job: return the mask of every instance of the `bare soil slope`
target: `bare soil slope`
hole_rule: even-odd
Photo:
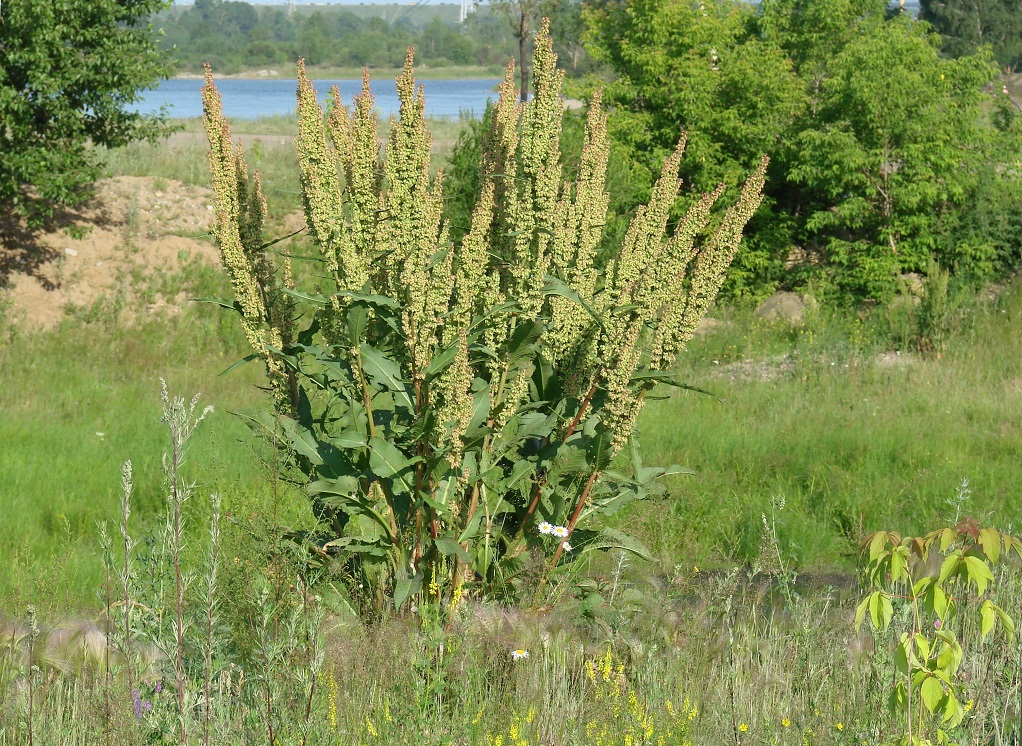
[[[212,192],[205,188],[185,185],[175,180],[122,176],[98,182],[94,199],[79,208],[59,215],[43,230],[31,232],[18,223],[0,223],[0,302],[23,329],[49,328],[58,323],[70,307],[90,307],[105,297],[118,297],[125,322],[158,309],[177,310],[185,297],[164,287],[156,294],[151,289],[195,261],[219,262],[217,251],[208,237],[208,226],[212,213]]]

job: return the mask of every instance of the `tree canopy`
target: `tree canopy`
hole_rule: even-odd
[[[117,146],[138,138],[151,138],[161,131],[162,117],[134,113],[127,107],[138,98],[138,90],[150,86],[170,72],[167,59],[160,49],[149,17],[166,5],[165,0],[6,0],[0,14],[0,204],[12,205],[19,213],[34,219],[46,213],[52,203],[72,203],[83,198],[99,172],[99,153],[91,145]]]
[[[993,82],[997,72],[987,49],[951,60],[941,55],[941,40],[928,24],[889,10],[884,0],[763,0],[758,7],[736,0],[712,0],[697,4],[681,0],[607,0],[587,6],[588,46],[592,55],[612,66],[619,76],[607,88],[605,99],[614,105],[610,128],[630,146],[632,159],[643,164],[663,153],[682,128],[689,134],[689,155],[683,167],[688,203],[720,182],[734,184],[762,153],[772,157],[763,206],[752,222],[730,278],[732,294],[758,293],[779,287],[803,287],[849,299],[888,299],[897,289],[901,273],[925,270],[931,259],[965,274],[985,275],[1019,258],[1012,231],[991,228],[985,233],[966,217],[988,200],[1000,200],[997,212],[1016,209],[1003,200],[1016,199],[1018,175],[1002,165],[1017,159],[1018,142]]]

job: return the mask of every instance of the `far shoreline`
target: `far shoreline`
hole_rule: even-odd
[[[449,80],[468,79],[500,79],[504,77],[504,71],[494,67],[470,66],[457,66],[441,67],[415,66],[414,73],[417,79],[445,79]],[[275,80],[296,78],[297,68],[291,69],[282,69],[273,68],[250,69],[232,73],[218,73],[214,70],[214,80],[236,79],[241,80]],[[307,75],[312,79],[357,80],[362,78],[363,68],[349,67],[307,67]],[[395,78],[402,73],[402,68],[367,68],[371,79]],[[173,75],[173,79],[186,80],[203,80],[203,74],[195,72],[183,72]]]

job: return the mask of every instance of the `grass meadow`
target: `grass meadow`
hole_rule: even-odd
[[[178,315],[154,315],[125,328],[96,308],[71,313],[55,330],[28,334],[0,318],[0,580],[0,744],[274,743],[281,744],[746,744],[864,744],[898,742],[904,725],[886,707],[896,635],[911,615],[901,604],[891,633],[856,632],[852,619],[862,592],[855,571],[861,539],[879,529],[919,535],[969,514],[983,524],[1018,533],[1022,520],[1019,479],[1022,450],[1022,285],[1014,281],[969,302],[957,317],[942,353],[921,354],[898,335],[893,312],[811,311],[801,326],[763,322],[749,307],[717,307],[715,329],[692,341],[679,366],[682,379],[714,395],[668,391],[647,405],[638,425],[646,463],[689,467],[696,474],[674,477],[662,502],[639,504],[614,519],[653,550],[653,564],[622,554],[601,555],[563,577],[541,608],[503,608],[484,599],[468,599],[442,618],[429,608],[371,626],[358,622],[344,602],[343,579],[321,571],[305,586],[283,536],[309,527],[305,498],[278,475],[272,454],[231,412],[268,405],[256,364],[224,371],[249,351],[234,319],[210,304],[191,304]],[[957,692],[967,716],[949,735],[962,744],[1019,743],[1021,649],[1000,632],[984,640],[964,596],[955,627],[965,649]],[[162,376],[172,392],[216,408],[195,432],[180,473],[192,489],[181,552],[187,579],[184,636],[146,600],[168,598],[166,580],[154,569],[168,554],[166,481],[160,456],[169,448],[158,386]],[[175,139],[157,146],[135,145],[111,154],[110,171],[208,185],[204,146],[193,122]],[[238,126],[268,187],[271,218],[279,224],[301,202],[291,145],[277,137],[292,121]],[[138,582],[132,602],[121,605],[121,463],[134,463],[130,524]],[[1022,618],[1018,563],[999,567],[992,597],[1015,620]],[[216,270],[194,266],[175,281],[191,296],[226,295],[226,282]],[[437,163],[457,136],[457,122],[438,136]]]

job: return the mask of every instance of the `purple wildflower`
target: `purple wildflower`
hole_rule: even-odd
[[[134,714],[137,719],[141,719],[152,710],[152,702],[147,700],[142,700],[138,689],[132,689],[131,695]]]
[[[939,618],[934,622],[934,626],[935,630],[940,630],[942,627],[942,622]]]

